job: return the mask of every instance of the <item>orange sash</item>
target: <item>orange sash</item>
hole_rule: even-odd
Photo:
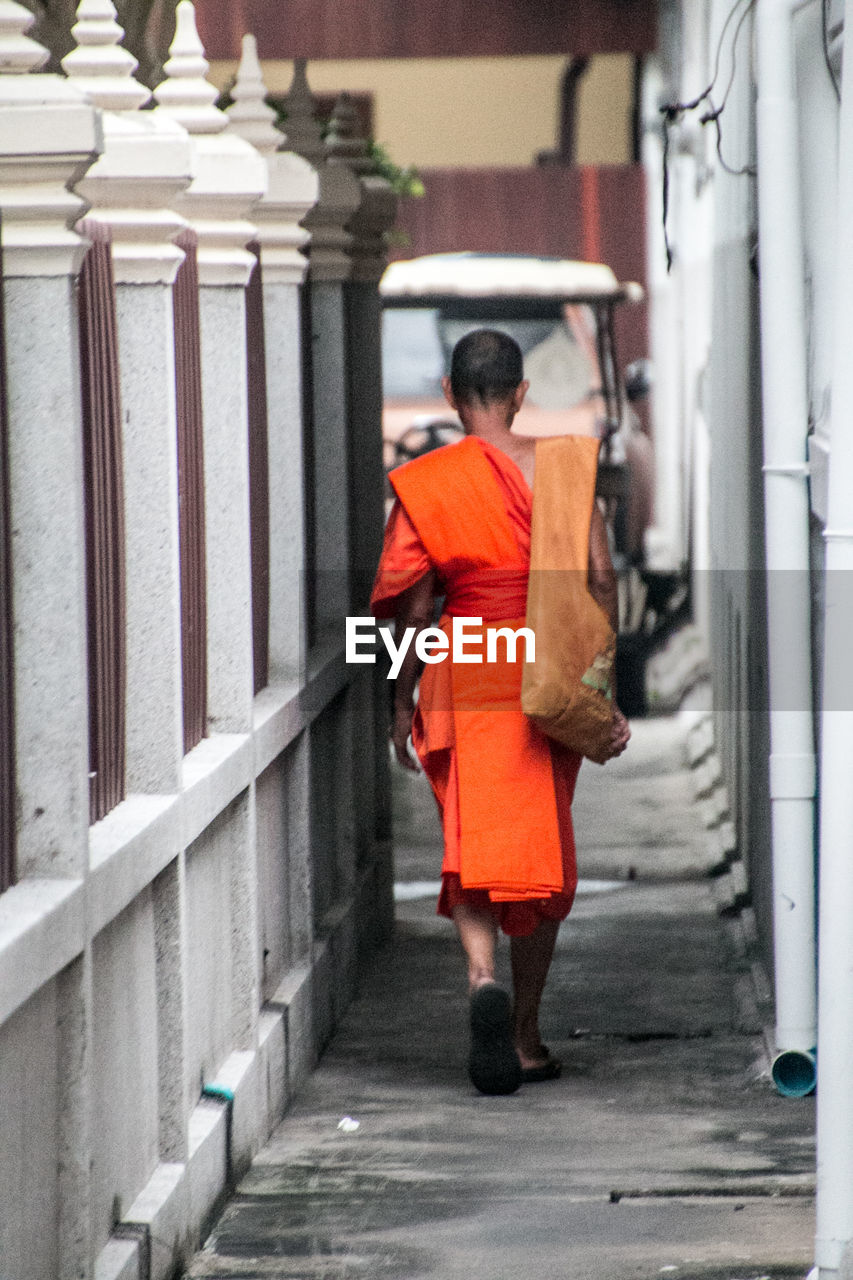
[[[413,732],[416,751],[444,809],[445,853],[444,872],[457,872],[464,888],[488,890],[493,901],[525,901],[564,891],[563,865],[550,745],[523,714],[520,705],[523,645],[514,664],[506,661],[506,645],[498,642],[496,663],[457,663],[451,659],[424,668]],[[392,484],[446,590],[445,612],[439,625],[451,636],[453,616],[481,616],[490,627],[523,628],[529,558],[514,531],[495,469],[511,469],[516,484],[520,473],[509,458],[473,436],[431,453],[391,473]],[[450,762],[438,754],[450,750]]]

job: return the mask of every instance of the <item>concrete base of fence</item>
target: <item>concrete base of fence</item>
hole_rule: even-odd
[[[95,1280],[166,1280],[200,1242],[229,1188],[246,1172],[253,1156],[268,1138],[309,1073],[356,990],[357,905],[371,876],[366,874],[359,884],[360,893],[327,913],[323,939],[317,943],[312,962],[289,972],[261,1013],[258,1050],[231,1054],[222,1064],[190,1115],[188,1159],[183,1163],[159,1164],[142,1192],[115,1225],[114,1232],[96,1259]]]

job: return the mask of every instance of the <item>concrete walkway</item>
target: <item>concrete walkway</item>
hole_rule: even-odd
[[[685,721],[674,719],[639,723],[629,753],[605,769],[584,765],[575,810],[584,891],[561,935],[544,1007],[543,1034],[565,1065],[560,1081],[524,1087],[512,1098],[482,1098],[466,1081],[467,1015],[463,968],[452,929],[412,884],[437,879],[441,848],[431,802],[423,781],[398,775],[398,878],[413,896],[399,904],[398,941],[363,987],[310,1082],[242,1183],[188,1274],[193,1277],[277,1277],[281,1280],[416,1280],[651,1280],[774,1280],[805,1275],[813,1260],[813,1100],[781,1100],[767,1082],[760,1028],[737,1008],[739,967],[718,919],[705,873],[707,858],[684,759]]]

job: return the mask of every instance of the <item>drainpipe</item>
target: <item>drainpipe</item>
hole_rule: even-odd
[[[840,115],[835,332],[827,516],[825,532],[826,607],[821,739],[819,1071],[819,1094],[817,1124],[817,1225],[816,1260],[821,1280],[833,1277],[853,1259],[853,1094],[850,1075],[853,1070],[853,704],[851,697],[851,638],[853,634],[853,361],[853,236],[853,43],[853,0],[845,0],[845,50]]]
[[[806,365],[804,276],[792,20],[797,4],[787,0],[758,0],[756,11],[758,187],[765,511],[770,729],[771,750],[769,768],[771,809],[777,1058],[772,1073],[780,1093],[803,1095],[815,1085],[816,1004],[814,890],[814,814],[816,779],[812,702],[809,566],[809,503],[806,451],[808,412]]]

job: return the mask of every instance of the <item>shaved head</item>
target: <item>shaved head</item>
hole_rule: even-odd
[[[523,380],[523,363],[521,349],[513,338],[498,330],[480,329],[468,334],[457,343],[452,354],[450,380],[453,396],[461,404],[479,403],[484,406],[508,400]]]

